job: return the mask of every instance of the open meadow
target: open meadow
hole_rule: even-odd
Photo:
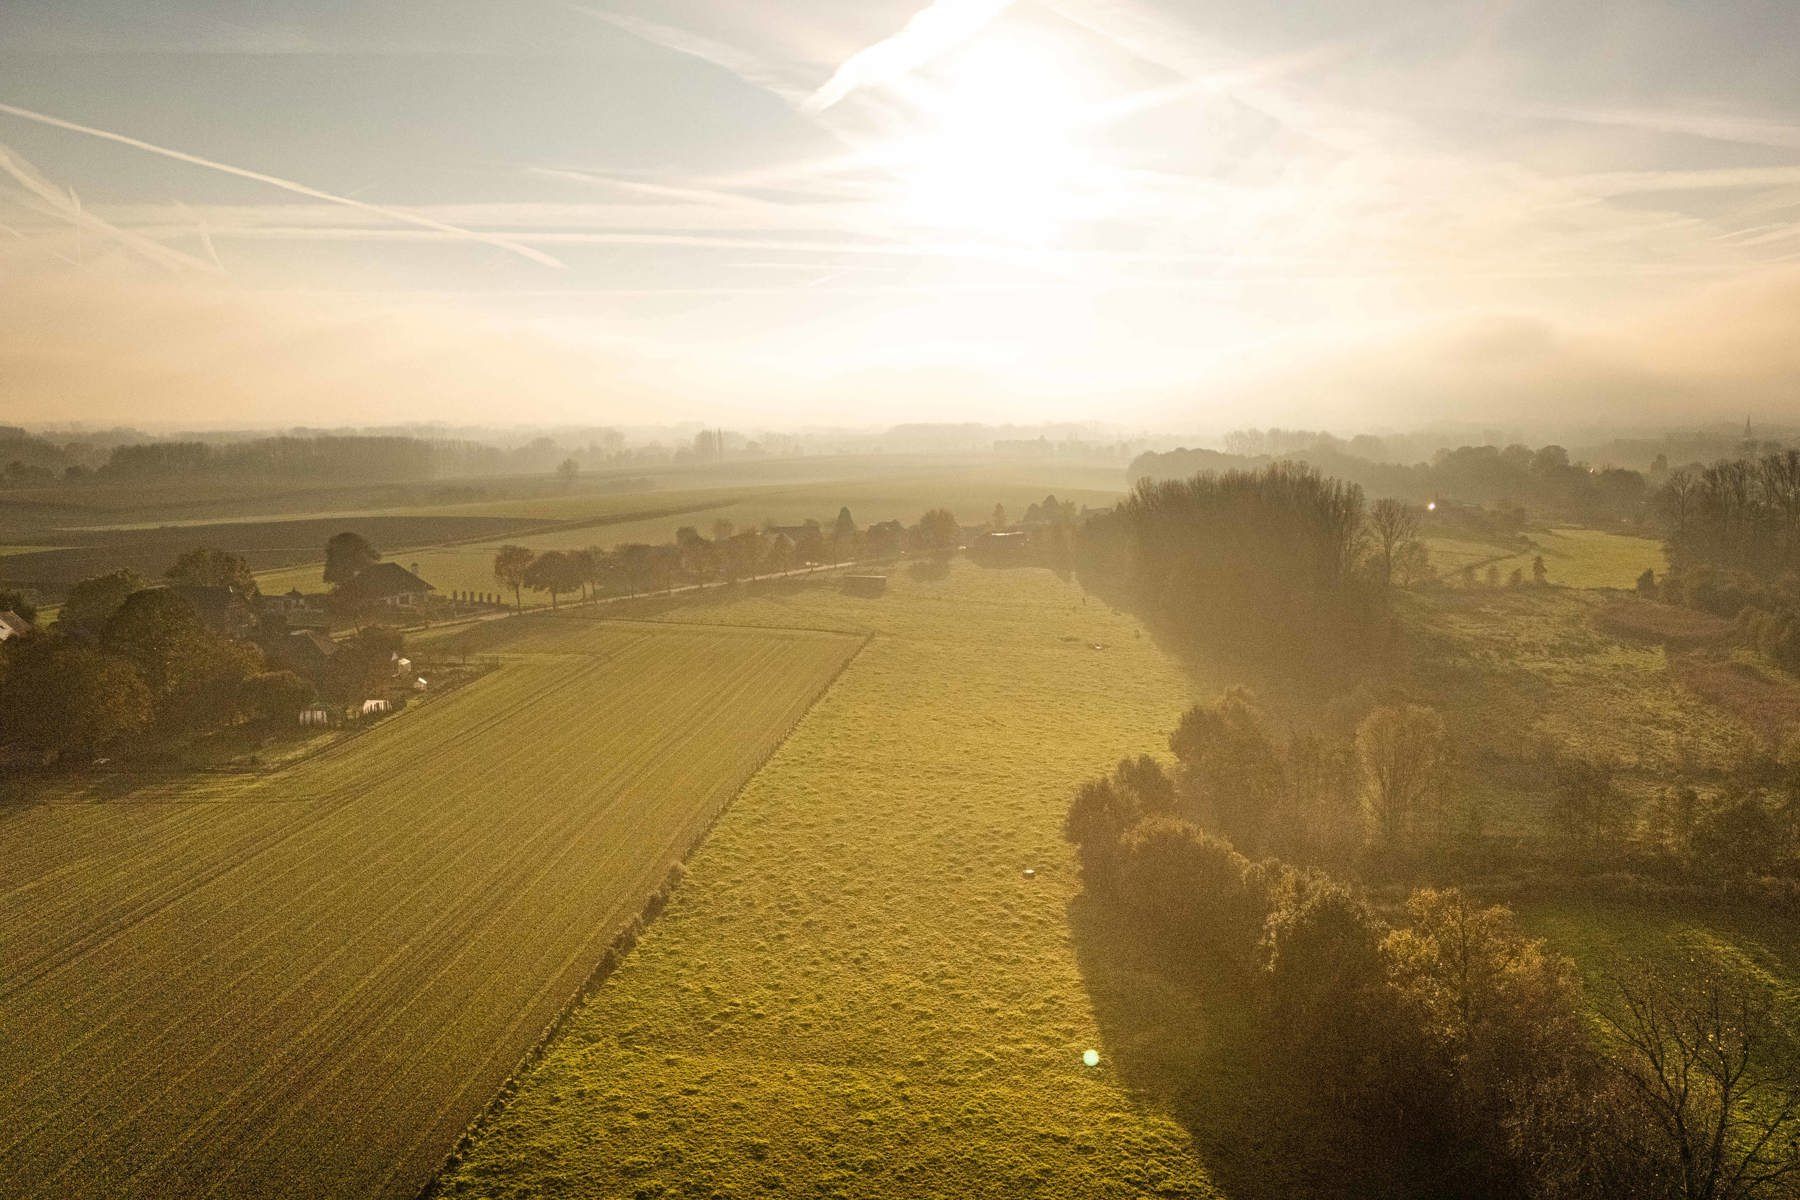
[[[885,597],[859,600],[817,581],[673,606],[642,605],[640,614],[670,621],[872,629],[871,642],[716,826],[667,910],[608,984],[582,1006],[439,1191],[457,1197],[716,1195],[1083,1197],[1214,1194],[1206,1160],[1183,1127],[1125,1071],[1141,1031],[1103,1021],[1090,989],[1123,996],[1132,989],[1108,964],[1080,952],[1070,913],[1081,887],[1059,827],[1073,785],[1127,751],[1158,751],[1192,688],[1136,624],[1043,569],[987,570],[961,562],[897,571]],[[1099,1067],[1082,1065],[1087,1048],[1099,1049]]]
[[[815,631],[524,620],[492,673],[276,773],[145,780],[105,774],[0,812],[0,1029],[0,1195],[57,1197],[412,1196],[709,824],[862,645],[858,636]]]
[[[1534,558],[1543,557],[1548,584],[1579,588],[1630,588],[1644,569],[1653,567],[1659,575],[1668,568],[1662,544],[1653,538],[1578,527],[1558,526],[1529,529],[1523,543],[1483,540],[1464,536],[1431,534],[1428,527],[1426,541],[1436,571],[1447,580],[1455,580],[1465,568],[1472,568],[1481,577],[1493,566],[1504,580],[1516,569],[1528,582],[1532,577]]]

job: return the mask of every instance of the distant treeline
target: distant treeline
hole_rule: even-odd
[[[1800,568],[1800,450],[1787,451],[1723,461],[1704,468],[1673,472],[1658,494],[1659,507],[1666,524],[1670,563],[1679,569],[1703,565],[1739,571],[1770,579]]]
[[[128,479],[231,476],[269,476],[332,480],[413,480],[445,475],[493,473],[503,468],[506,453],[494,447],[461,441],[438,441],[396,436],[332,436],[310,437],[279,436],[218,445],[199,442],[157,442],[118,446],[97,473],[101,478]]]
[[[1299,461],[1360,487],[1372,495],[1422,502],[1449,499],[1470,504],[1511,504],[1544,512],[1563,519],[1594,523],[1635,522],[1644,518],[1651,480],[1638,471],[1610,467],[1598,468],[1572,460],[1565,448],[1551,444],[1535,449],[1517,444],[1501,447],[1486,445],[1440,450],[1430,462],[1407,464],[1374,461],[1352,452],[1364,439],[1344,443],[1333,439],[1276,452],[1275,461]],[[1268,455],[1255,458],[1203,449],[1140,454],[1128,467],[1132,480],[1181,478],[1195,472],[1253,468],[1270,462]]]

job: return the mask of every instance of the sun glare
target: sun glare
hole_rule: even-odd
[[[928,130],[903,143],[895,165],[903,185],[902,210],[909,219],[921,225],[1032,245],[1048,243],[1078,214],[1086,156],[1077,139],[1081,106],[1071,75],[1052,55],[1028,46],[983,46],[960,57],[932,100]]]

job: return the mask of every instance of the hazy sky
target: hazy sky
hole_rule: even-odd
[[[1800,4],[1790,0],[1360,0],[1216,3],[1161,0],[688,0],[197,3],[180,0],[6,0],[0,7],[0,419],[233,425],[448,420],[831,422],[1082,417],[1194,428],[1301,421],[1345,427],[1468,418],[1800,413]]]

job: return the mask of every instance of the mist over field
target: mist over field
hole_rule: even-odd
[[[576,4],[8,1],[0,26],[0,1197],[84,1200],[751,1196],[1096,1200],[1800,1200],[1800,6],[1751,0],[1177,3],[1172,0],[608,0]]]

